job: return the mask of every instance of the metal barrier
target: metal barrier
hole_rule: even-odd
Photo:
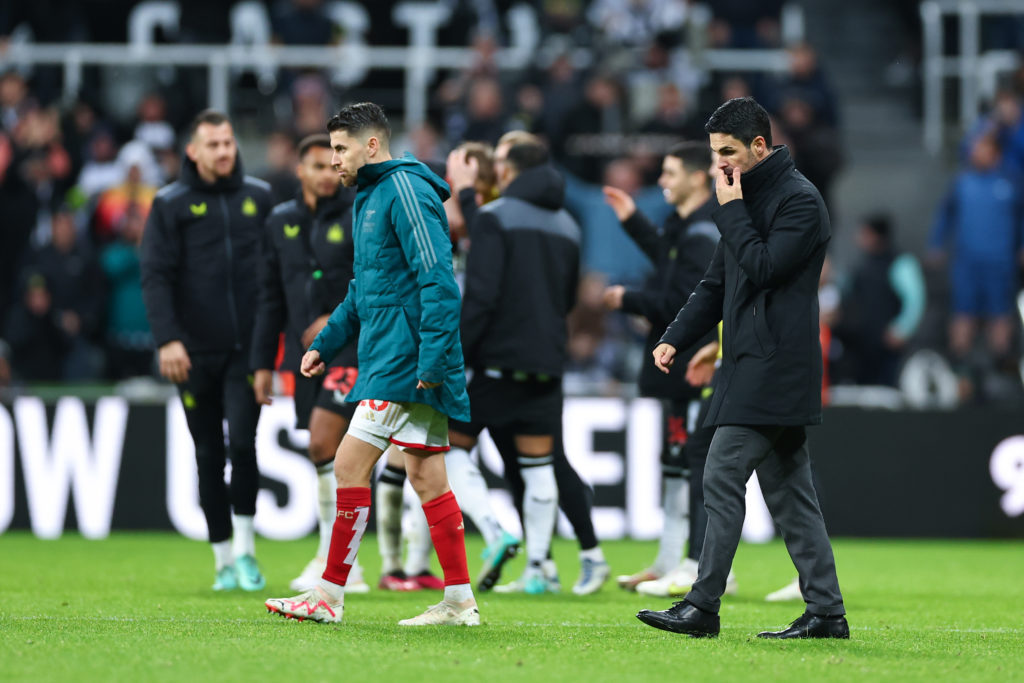
[[[959,123],[966,128],[976,117],[983,98],[992,96],[995,92],[997,77],[1000,72],[1012,70],[1020,66],[1019,57],[1008,51],[995,51],[981,52],[981,18],[986,15],[1024,15],[1024,4],[1019,0],[930,0],[920,5],[923,34],[923,103],[924,115],[923,138],[925,147],[931,154],[938,154],[943,147],[945,115],[943,99],[944,78],[958,78],[960,87],[959,108]],[[945,35],[943,21],[946,16],[957,16],[960,54],[945,57],[943,50]]]
[[[63,65],[63,92],[66,99],[73,99],[81,89],[83,68],[89,65],[177,66],[204,67],[208,73],[208,106],[229,111],[231,71],[249,70],[271,80],[278,67],[303,67],[328,69],[337,85],[352,85],[361,82],[371,68],[404,71],[404,108],[406,125],[417,124],[426,118],[429,84],[437,69],[461,69],[470,64],[476,53],[471,48],[437,46],[437,31],[449,21],[449,11],[443,3],[400,2],[391,11],[395,24],[408,29],[410,38],[407,46],[370,46],[363,39],[369,27],[369,15],[361,4],[354,2],[330,2],[324,7],[333,21],[345,29],[346,41],[337,46],[311,47],[270,45],[269,19],[262,4],[248,1],[236,3],[231,10],[232,40],[227,44],[208,45],[196,44],[160,45],[152,43],[155,28],[174,34],[180,19],[180,6],[172,0],[149,0],[136,6],[129,15],[129,44],[35,43],[20,34],[0,56],[0,71],[11,66],[28,67],[41,64]],[[742,71],[783,72],[789,67],[786,50],[705,49],[694,46],[693,63],[705,71]],[[508,11],[509,47],[499,50],[495,62],[501,70],[522,70],[538,57],[540,30],[535,12],[526,5],[516,5]],[[782,34],[789,43],[803,39],[803,11],[796,5],[787,5],[782,15]],[[693,10],[691,31],[702,32],[710,18],[709,9],[698,6]],[[576,67],[588,67],[593,59],[592,51],[575,47],[570,54]]]

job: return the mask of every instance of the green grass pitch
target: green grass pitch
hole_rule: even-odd
[[[87,541],[70,534],[58,541],[39,541],[22,531],[0,535],[0,681],[188,681],[297,680],[361,682],[416,681],[778,681],[909,680],[1024,681],[1024,542],[891,541],[837,540],[834,545],[853,638],[847,642],[771,642],[754,637],[759,630],[783,626],[802,613],[802,603],[767,604],[762,596],[788,582],[794,573],[782,543],[740,546],[735,565],[740,594],[723,600],[721,637],[711,640],[695,640],[645,627],[633,615],[643,607],[663,608],[669,603],[620,591],[611,581],[596,596],[576,597],[569,590],[579,568],[573,543],[559,539],[555,547],[565,592],[540,597],[486,594],[478,596],[484,624],[478,628],[406,629],[395,624],[440,599],[437,593],[349,595],[342,627],[289,621],[264,611],[263,598],[289,595],[288,582],[304,565],[314,548],[313,538],[297,542],[258,541],[258,554],[269,583],[264,593],[212,593],[212,557],[207,545],[160,533],[117,534],[104,541]],[[603,544],[614,573],[635,571],[654,557],[655,543],[623,541]],[[379,564],[375,539],[366,538],[360,557],[372,582]],[[477,571],[481,540],[469,537],[471,573]],[[523,568],[519,558],[506,571],[511,579]]]

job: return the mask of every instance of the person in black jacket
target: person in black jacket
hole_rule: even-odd
[[[607,288],[603,297],[607,308],[645,317],[651,325],[645,350],[652,353],[664,331],[695,288],[707,268],[720,237],[711,215],[716,206],[710,187],[711,154],[706,144],[686,142],[671,147],[663,161],[659,184],[675,211],[667,217],[660,231],[641,214],[629,194],[610,186],[603,188],[606,201],[615,212],[625,230],[656,266],[643,289],[628,289],[618,284]],[[664,400],[665,445],[662,452],[663,504],[665,519],[656,560],[652,566],[635,574],[619,576],[618,583],[625,589],[662,597],[685,592],[694,582],[706,525],[702,489],[704,463],[714,429],[699,426],[699,413],[709,405],[710,394],[702,401],[703,388],[690,385],[685,378],[686,367],[681,363],[666,376],[650,363],[643,365],[638,383],[641,395]],[[689,360],[704,345],[718,340],[713,330],[680,353]],[[690,541],[686,560],[680,565],[687,537]]]
[[[272,205],[268,184],[243,175],[231,124],[224,114],[208,109],[197,116],[192,125],[180,179],[156,193],[142,241],[142,285],[147,314],[158,351],[159,373],[177,385],[195,447],[199,480],[199,495],[214,553],[217,572],[214,590],[263,589],[265,581],[254,558],[254,516],[259,480],[255,449],[255,433],[259,410],[250,385],[249,350],[257,305],[262,225]],[[233,462],[230,489],[225,485],[224,471],[226,454]],[[223,421],[228,420],[229,453],[225,453]]]
[[[738,544],[745,515],[745,484],[755,470],[768,508],[780,530],[799,575],[801,592],[806,602],[806,612],[783,631],[759,633],[763,638],[846,638],[850,637],[830,544],[812,480],[805,426],[821,423],[822,358],[819,338],[818,283],[830,236],[829,216],[819,192],[796,169],[786,147],[772,148],[769,116],[753,98],[736,98],[721,105],[706,124],[712,150],[719,155],[716,193],[720,207],[712,214],[722,236],[705,276],[665,333],[653,354],[656,366],[667,374],[680,351],[722,322],[723,355],[706,424],[716,426],[705,469],[704,491],[708,522],[698,578],[684,600],[665,611],[642,610],[637,617],[653,627],[696,636],[718,636],[720,600]]]
[[[285,333],[285,357],[281,368],[295,372],[295,397],[296,427],[310,431],[309,456],[317,470],[318,486],[319,547],[316,554],[290,586],[301,593],[314,587],[325,569],[336,510],[336,484],[333,461],[356,406],[343,400],[358,376],[355,344],[350,345],[335,358],[322,377],[308,378],[298,373],[300,357],[325,324],[331,312],[346,296],[353,274],[352,207],[354,192],[340,186],[338,175],[331,164],[332,150],[328,134],[306,136],[299,144],[296,172],[300,186],[299,195],[274,207],[266,221],[263,237],[259,306],[253,335],[250,365],[254,372],[253,387],[258,404],[270,405],[274,371],[280,333]],[[350,592],[369,590],[356,563],[348,585]]]
[[[522,487],[522,512],[528,566],[521,580],[500,588],[539,594],[556,588],[543,567],[549,551],[560,496],[589,518],[589,496],[573,470],[578,487],[570,492],[560,485],[569,476],[558,477],[559,461],[565,461],[561,440],[562,401],[561,378],[568,353],[566,317],[575,303],[578,278],[580,229],[563,207],[564,181],[548,162],[547,149],[537,144],[513,144],[504,149],[500,143],[495,163],[502,197],[479,208],[471,226],[461,327],[466,366],[474,371],[469,387],[473,423],[451,423],[450,437],[453,447],[472,449],[481,430],[487,427],[502,454],[510,487]],[[581,575],[573,589],[578,595],[596,592],[611,573],[595,538],[585,546],[581,536]]]

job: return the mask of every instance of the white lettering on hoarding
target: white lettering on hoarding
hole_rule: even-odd
[[[51,439],[43,401],[35,397],[21,397],[14,402],[14,410],[32,529],[36,536],[49,539],[60,537],[64,528],[69,489],[73,490],[78,527],[83,536],[93,539],[106,537],[109,533],[115,498],[128,410],[128,403],[120,397],[102,397],[96,403],[93,435],[91,439],[84,403],[79,398],[65,397],[57,401]]]
[[[1000,504],[1005,514],[1009,517],[1017,517],[1024,514],[1024,436],[1016,435],[1001,441],[994,449],[991,456],[989,466],[991,476],[994,483],[1005,492],[1000,500]]]
[[[15,472],[15,432],[13,422],[10,415],[4,406],[0,405],[0,533],[4,532],[10,525],[13,519],[14,511],[15,484],[14,480]]]

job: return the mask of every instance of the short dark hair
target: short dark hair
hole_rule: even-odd
[[[313,134],[306,137],[301,140],[298,146],[298,156],[300,160],[305,156],[307,152],[314,148],[319,148],[332,149],[329,136],[321,133],[322,134]]]
[[[328,121],[327,128],[328,132],[343,131],[354,137],[368,130],[374,130],[381,134],[384,143],[388,143],[391,136],[391,128],[384,111],[379,105],[371,102],[360,102],[344,107]]]
[[[665,155],[677,158],[682,162],[683,166],[691,172],[696,171],[700,171],[709,172],[712,160],[710,148],[707,143],[700,143],[692,141],[686,141],[675,144],[668,149]]]
[[[734,137],[745,145],[749,147],[756,137],[763,137],[768,147],[772,146],[771,124],[767,111],[752,97],[744,97],[731,99],[720,105],[708,120],[705,126],[705,133],[722,133]]]
[[[893,230],[891,220],[887,214],[881,213],[876,213],[864,217],[860,223],[883,241],[887,242],[891,239]]]
[[[224,113],[218,110],[212,109],[205,109],[197,114],[190,125],[189,132],[189,137],[194,137],[201,124],[209,124],[214,126],[218,126],[225,123],[230,123],[228,116]]]
[[[505,162],[513,168],[517,174],[529,169],[543,165],[549,162],[550,157],[546,148],[541,145],[526,143],[524,144],[516,144],[509,148]]]

